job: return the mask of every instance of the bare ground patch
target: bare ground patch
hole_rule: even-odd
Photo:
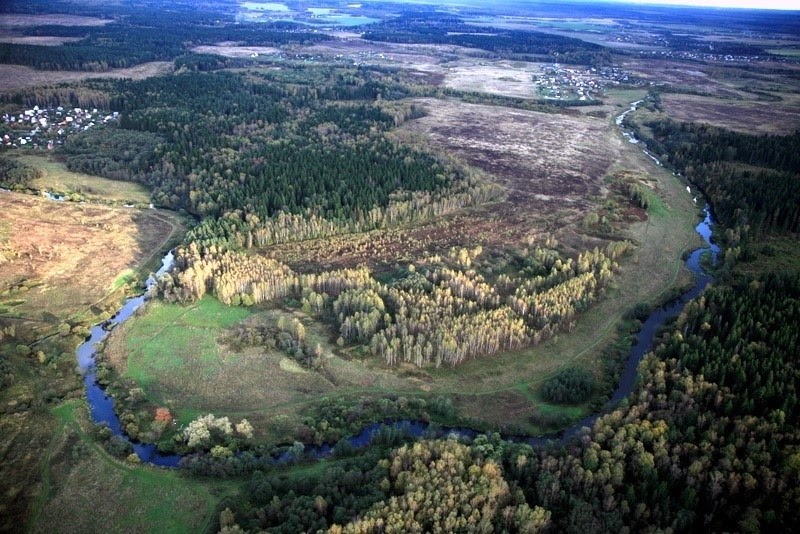
[[[569,209],[586,205],[588,196],[602,194],[601,178],[614,160],[614,154],[607,141],[609,127],[606,120],[594,118],[532,112],[492,106],[465,104],[454,101],[423,99],[423,103],[428,111],[428,116],[408,123],[407,129],[428,135],[436,145],[454,153],[471,165],[483,170],[507,189],[509,203],[531,209]]]
[[[705,123],[745,133],[789,134],[800,128],[800,102],[795,95],[786,95],[782,102],[753,102],[729,101],[703,96],[678,94],[667,94],[662,96],[662,101],[668,115],[675,120]]]
[[[155,251],[163,246],[180,227],[175,216],[148,210],[121,209],[85,204],[59,203],[36,197],[12,193],[0,193],[0,245],[4,261],[0,270],[0,292],[7,291],[0,299],[22,301],[13,308],[14,314],[36,321],[38,325],[57,326],[61,321],[83,317],[93,305],[101,303],[111,292],[115,279],[124,271],[141,267],[151,259]],[[30,288],[21,291],[18,286],[24,283]]]
[[[304,53],[332,56],[336,59],[348,59],[357,64],[380,65],[388,65],[428,72],[440,72],[442,61],[457,59],[469,53],[469,49],[450,45],[405,44],[392,43],[372,42],[359,39],[346,39],[338,41],[334,41],[322,43],[300,49]]]
[[[82,39],[78,37],[39,36],[5,36],[0,38],[0,42],[4,43],[29,45],[50,46],[58,46],[70,42],[76,42]]]
[[[173,62],[150,62],[124,69],[115,69],[103,72],[65,71],[50,71],[33,69],[29,67],[18,65],[0,64],[0,91],[6,91],[36,86],[80,81],[92,78],[111,78],[118,79],[123,78],[140,79],[167,74],[173,71]]]
[[[100,26],[114,22],[110,19],[104,19],[93,17],[63,14],[42,14],[38,15],[28,14],[2,14],[0,17],[0,27],[30,27],[50,25],[67,26]]]
[[[507,61],[485,62],[466,61],[447,68],[445,79],[445,86],[460,90],[494,94],[512,97],[533,98],[538,96],[532,77],[542,72],[538,64]]]
[[[261,55],[274,55],[280,53],[280,49],[272,47],[252,46],[244,46],[233,43],[220,43],[216,45],[209,45],[197,46],[191,50],[196,53],[213,54],[231,58],[244,58],[249,57],[254,54]]]

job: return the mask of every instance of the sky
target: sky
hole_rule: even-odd
[[[581,2],[602,2],[647,5],[668,5],[699,6],[719,8],[739,8],[785,10],[800,11],[800,0],[570,0]],[[492,0],[403,0],[410,3],[460,5],[468,5],[493,4]],[[552,2],[555,0],[544,0]],[[523,2],[526,0],[517,0]],[[534,0],[530,2],[535,4]]]
[[[638,4],[662,4],[685,5],[715,7],[744,8],[767,9],[800,10],[800,0],[697,0],[615,0],[619,2]]]

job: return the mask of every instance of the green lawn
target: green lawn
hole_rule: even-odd
[[[54,409],[53,413],[61,423],[61,429],[54,435],[42,469],[43,489],[30,526],[30,532],[167,532],[172,533],[205,531],[210,527],[217,504],[224,495],[236,491],[236,484],[216,481],[200,482],[183,478],[176,471],[133,465],[110,457],[84,431],[85,422],[83,409],[79,401],[71,401]]]
[[[130,351],[127,363],[127,375],[146,388],[156,382],[164,372],[171,372],[185,368],[190,361],[195,371],[199,370],[202,374],[196,379],[201,379],[213,373],[220,359],[220,349],[216,340],[221,331],[248,317],[251,313],[248,309],[240,307],[230,307],[209,296],[190,307],[153,303],[145,315],[136,319],[136,327],[130,330],[126,339],[126,346]]]

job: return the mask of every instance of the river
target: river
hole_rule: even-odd
[[[677,316],[688,302],[698,296],[714,278],[701,267],[701,257],[706,253],[710,253],[714,263],[720,248],[711,241],[712,229],[714,222],[710,207],[706,206],[703,219],[695,228],[706,244],[692,252],[686,260],[686,266],[694,274],[695,282],[691,288],[674,300],[653,311],[643,323],[628,357],[625,362],[618,386],[602,409],[555,435],[543,436],[503,436],[504,438],[539,446],[554,442],[565,442],[573,438],[585,427],[591,427],[598,418],[609,412],[623,399],[633,391],[636,381],[638,364],[651,347],[656,333],[667,321]],[[181,455],[167,455],[159,453],[155,445],[138,443],[129,439],[122,430],[120,421],[114,410],[114,401],[96,381],[96,344],[104,340],[112,328],[128,319],[148,299],[146,294],[127,299],[119,312],[107,321],[93,327],[90,337],[76,349],[79,367],[85,376],[86,396],[92,419],[96,423],[106,423],[114,435],[120,436],[129,441],[142,461],[160,466],[175,467],[180,463]],[[430,424],[422,421],[401,420],[374,423],[367,426],[359,433],[346,439],[353,447],[360,448],[368,446],[380,430],[388,425],[415,437],[427,435],[432,428]],[[463,427],[453,428],[435,426],[437,435],[455,434],[466,437],[474,437],[481,433],[477,430]],[[316,458],[323,458],[332,454],[332,446],[328,444],[306,447],[303,455]],[[638,101],[614,120],[630,143],[638,144],[639,140],[622,126],[625,116],[636,109],[642,101]],[[148,278],[146,286],[149,290],[156,282],[156,277],[172,268],[173,256],[171,252],[162,259],[162,266],[155,275]],[[286,453],[274,459],[277,464],[291,460],[291,456]],[[644,153],[661,167],[661,163],[655,156],[643,149]]]

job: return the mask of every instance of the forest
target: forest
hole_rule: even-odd
[[[377,281],[366,267],[300,275],[276,260],[234,251],[223,251],[193,243],[176,251],[176,270],[161,277],[158,288],[166,300],[185,302],[200,299],[208,292],[226,304],[250,305],[290,298],[299,299],[311,313],[328,319],[338,327],[340,344],[353,343],[363,345],[389,365],[405,362],[417,365],[456,365],[467,359],[538,344],[562,330],[572,329],[579,314],[601,295],[617,269],[616,260],[631,250],[631,243],[622,241],[609,244],[605,251],[593,250],[579,255],[577,260],[561,257],[557,251],[537,248],[531,251],[525,271],[506,273],[490,281],[469,266],[483,250],[451,249],[449,261],[410,270],[387,285]]]
[[[417,13],[407,13],[401,16],[370,27],[364,34],[365,40],[399,43],[448,44],[483,50],[501,57],[514,57],[566,63],[587,64],[598,66],[609,64],[611,60],[610,52],[601,46],[577,39],[540,32],[515,30],[499,30],[493,27],[487,28],[464,23],[459,17],[453,16],[448,17],[436,12],[421,11]]]
[[[72,70],[97,72],[130,67],[152,61],[171,61],[189,54],[194,46],[224,42],[239,42],[249,45],[269,46],[294,43],[311,43],[329,40],[329,36],[304,30],[298,26],[279,23],[268,25],[260,23],[234,23],[235,4],[220,3],[219,11],[198,10],[191,2],[173,1],[163,3],[154,2],[148,9],[139,5],[111,4],[91,15],[109,19],[109,24],[94,26],[37,25],[22,30],[25,36],[53,36],[79,39],[58,46],[0,43],[0,63],[24,65],[43,70]],[[84,15],[80,7],[66,2],[60,6],[61,12]],[[5,9],[22,9],[16,2],[9,2]],[[25,8],[35,10],[37,2]]]
[[[219,246],[262,246],[295,238],[323,237],[353,228],[371,229],[396,220],[474,203],[497,194],[471,179],[463,171],[430,155],[388,140],[383,133],[423,113],[416,106],[383,98],[381,93],[401,95],[402,86],[380,74],[358,69],[309,69],[291,77],[292,83],[256,74],[217,72],[192,72],[140,81],[96,82],[87,85],[87,90],[109,95],[110,108],[123,114],[118,128],[83,134],[67,141],[64,148],[69,169],[112,178],[137,180],[152,188],[155,205],[184,210],[205,221],[192,234],[195,239]]]
[[[735,132],[703,124],[680,123],[667,118],[643,123],[653,136],[639,130],[649,149],[696,184],[708,195],[721,222],[730,227],[746,228],[756,234],[771,231],[798,232],[800,226],[800,132],[789,135],[754,135]]]
[[[797,397],[800,375],[794,364],[800,341],[800,278],[796,273],[764,276],[710,289],[684,311],[676,323],[662,334],[657,348],[639,365],[640,382],[630,399],[565,446],[536,448],[488,434],[463,444],[453,438],[382,449],[379,445],[360,457],[338,462],[309,476],[254,472],[247,491],[220,514],[220,527],[237,524],[248,530],[268,528],[276,532],[328,527],[331,532],[366,532],[375,530],[430,531],[464,528],[534,532],[546,529],[569,532],[607,532],[655,528],[679,531],[790,531],[800,520],[800,464]],[[566,381],[582,383],[573,373]]]

